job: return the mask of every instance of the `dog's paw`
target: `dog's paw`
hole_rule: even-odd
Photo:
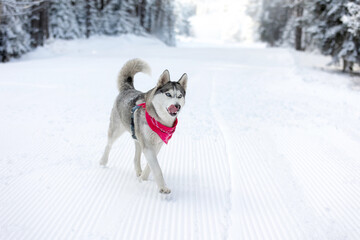
[[[101,165],[99,166],[106,167],[108,160],[109,159],[103,158],[102,158],[99,163]]]
[[[136,176],[137,178],[141,178],[142,172],[141,170],[136,170]]]
[[[104,164],[100,162],[100,167],[103,168],[107,168],[106,162],[105,164]]]
[[[143,181],[147,181],[149,177],[149,175],[144,174],[144,172],[142,172],[142,174],[138,177]]]
[[[141,182],[143,181],[140,175],[138,178],[137,176],[137,180],[139,183],[143,183]]]
[[[171,193],[171,189],[170,189],[166,187],[161,187],[163,188],[160,188],[159,192],[163,194],[170,194]]]

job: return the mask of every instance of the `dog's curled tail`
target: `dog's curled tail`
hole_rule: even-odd
[[[145,73],[149,75],[151,74],[151,69],[148,64],[144,61],[140,59],[136,58],[128,61],[125,64],[122,68],[118,76],[118,88],[120,92],[123,91],[130,89],[134,89],[134,84],[133,86],[134,80],[134,75],[139,72],[141,72]]]

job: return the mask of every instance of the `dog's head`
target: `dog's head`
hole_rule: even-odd
[[[185,104],[185,99],[187,84],[187,80],[188,78],[185,72],[178,81],[174,82],[170,81],[170,75],[168,70],[165,70],[161,75],[155,88],[155,92],[152,101],[152,103],[159,117],[166,119],[172,118],[172,119],[176,118],[181,110]]]

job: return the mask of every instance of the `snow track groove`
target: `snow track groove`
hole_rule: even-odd
[[[82,51],[78,52],[79,42],[68,40],[64,46],[65,56],[50,58],[34,55],[37,61],[17,61],[0,66],[1,75],[10,77],[0,80],[0,138],[2,146],[0,153],[0,240],[47,240],[51,239],[110,240],[174,239],[195,240],[243,239],[256,240],[360,239],[360,149],[359,128],[356,124],[360,118],[359,93],[347,89],[344,76],[308,68],[306,74],[290,52],[284,49],[244,48],[168,48],[152,40],[129,37],[136,43],[130,43],[128,38],[104,38],[81,41]],[[165,180],[172,192],[169,196],[160,195],[152,175],[148,181],[139,182],[135,175],[133,163],[135,147],[130,135],[126,133],[113,145],[107,168],[101,168],[98,163],[105,147],[110,110],[117,93],[115,79],[120,66],[127,60],[136,57],[144,58],[152,66],[154,74],[151,80],[139,75],[135,84],[138,89],[145,91],[153,87],[157,76],[167,67],[174,78],[186,71],[190,77],[185,107],[180,116],[176,133],[168,145],[164,146],[158,156]],[[56,43],[43,51],[57,50]],[[142,155],[142,167],[147,162]],[[47,65],[51,71],[43,71]]]
[[[170,239],[176,236],[180,239],[225,239],[228,222],[225,215],[228,202],[225,197],[228,190],[228,170],[223,163],[225,153],[221,144],[221,140],[210,137],[195,141],[188,137],[174,138],[169,150],[164,149],[159,155],[160,163],[163,167],[164,176],[174,193],[169,197],[164,197],[157,193],[157,189],[150,174],[150,180],[141,183],[136,179],[133,164],[134,145],[130,137],[123,135],[114,146],[110,156],[108,168],[103,169],[95,164],[89,167],[70,165],[61,165],[40,171],[19,177],[11,184],[11,188],[5,187],[3,202],[13,203],[6,209],[1,208],[1,224],[6,223],[10,226],[18,226],[23,230],[6,235],[6,239],[97,239],[103,236],[113,239],[146,239]],[[39,175],[42,180],[34,184]],[[24,191],[20,192],[16,190],[23,187]]]
[[[283,154],[291,160],[295,175],[301,183],[305,195],[308,202],[313,206],[317,216],[322,218],[322,222],[321,227],[328,238],[340,239],[345,238],[356,239],[360,234],[359,226],[360,218],[360,205],[358,200],[360,197],[360,191],[359,186],[350,183],[359,176],[359,170],[355,168],[351,169],[344,166],[344,156],[334,154],[334,150],[329,148],[323,143],[313,144],[317,142],[312,140],[312,144],[308,144],[307,136],[301,134],[297,136],[295,131],[294,136],[287,138],[286,141],[281,141]],[[298,142],[301,138],[301,144]]]

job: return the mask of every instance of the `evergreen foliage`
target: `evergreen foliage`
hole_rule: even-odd
[[[193,33],[191,25],[189,19],[196,14],[196,5],[192,3],[187,3],[177,2],[175,8],[175,12],[177,17],[175,29],[177,35],[189,36],[193,36]]]
[[[46,39],[50,37],[57,39],[72,39],[84,37],[89,37],[93,35],[117,35],[127,33],[142,35],[150,34],[155,36],[170,46],[175,46],[175,31],[177,20],[175,13],[175,7],[174,0],[59,0],[54,1],[46,0],[33,1],[9,0],[5,1],[0,1],[0,61],[5,62],[13,57],[17,57],[33,48],[44,44]],[[182,21],[187,25],[182,27],[182,32],[191,27],[186,22],[187,17],[182,17]]]
[[[22,23],[28,20],[27,16],[23,16],[20,11],[23,10],[15,8],[15,1],[9,1],[6,3],[0,3],[0,62],[4,62],[8,61],[12,57],[17,57],[31,49],[30,44],[30,34],[26,31],[25,27],[26,26]]]
[[[77,21],[76,14],[76,9],[74,6],[75,3],[70,0],[58,0],[58,1],[50,3],[49,19],[50,35],[51,37],[61,39],[73,39],[77,38],[81,36],[79,25]]]
[[[260,39],[263,41],[268,42],[271,46],[275,46],[280,44],[286,25],[288,21],[289,8],[286,4],[286,1],[282,0],[264,0],[262,6],[262,12],[260,20],[260,26],[259,30],[260,34]]]
[[[310,11],[314,25],[311,32],[319,48],[323,54],[333,56],[333,63],[338,63],[342,59],[344,70],[352,70],[353,63],[359,63],[359,55],[360,51],[359,47],[360,43],[359,42],[360,38],[358,37],[350,26],[353,26],[351,21],[346,22],[346,19],[350,19],[351,15],[349,10],[349,6],[354,6],[356,5],[355,1],[333,0],[314,0],[313,5],[310,9]]]
[[[355,63],[360,63],[360,0],[261,0],[257,1],[251,0],[249,11],[259,22],[259,31],[260,39],[268,43],[272,46],[277,46],[286,44],[292,46],[298,50],[311,49],[317,48],[325,55],[330,55],[333,59],[332,63],[336,63],[343,62],[343,71],[347,70],[352,71],[352,68]]]

